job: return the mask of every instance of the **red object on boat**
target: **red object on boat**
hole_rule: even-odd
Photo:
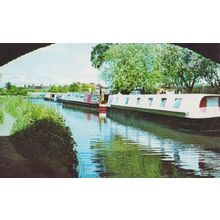
[[[87,103],[91,103],[91,95],[87,95]]]
[[[207,97],[203,97],[201,101],[200,102],[200,108],[202,112],[206,112],[207,108],[206,109],[207,105]]]
[[[106,104],[99,104],[99,112],[106,113],[107,111],[107,109]]]

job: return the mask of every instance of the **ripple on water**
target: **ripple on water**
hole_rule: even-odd
[[[156,124],[139,120],[122,115],[114,115],[107,117],[105,121],[100,121],[98,114],[91,113],[74,109],[63,108],[60,104],[50,102],[50,105],[54,106],[57,110],[61,112],[66,120],[66,124],[70,127],[77,145],[79,164],[78,168],[80,177],[158,177],[162,176],[166,177],[191,176],[195,175],[204,177],[211,176],[220,177],[220,137],[209,137],[185,133],[162,127]]]

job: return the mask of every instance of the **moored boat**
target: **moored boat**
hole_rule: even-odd
[[[80,106],[87,107],[97,109],[99,108],[100,96],[95,94],[91,94],[89,93],[87,94],[83,93],[79,93],[73,92],[75,93],[68,93],[63,95],[61,99],[61,101],[65,107],[65,105]]]
[[[46,93],[44,97],[44,100],[49,101],[55,101],[56,97],[56,93]]]
[[[49,101],[61,102],[62,96],[64,94],[58,93],[46,93],[44,97],[44,100]]]
[[[107,105],[108,113],[110,114],[115,111],[121,111],[125,114],[136,114],[141,120],[144,119],[150,120],[182,130],[192,132],[207,134],[215,134],[220,135],[220,95],[216,94],[166,94],[144,95],[126,95],[118,94],[116,95],[110,95],[108,101]]]

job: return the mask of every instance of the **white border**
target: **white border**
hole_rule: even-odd
[[[220,42],[219,23],[219,8],[218,1],[184,1],[160,0],[148,1],[144,0],[126,1],[113,0],[109,1],[90,0],[71,1],[73,0],[51,1],[42,0],[34,1],[21,0],[17,1],[8,0],[1,4],[1,11],[0,15],[1,25],[0,39],[1,43],[13,42],[17,43],[50,42],[74,43],[117,42],[182,42]],[[79,180],[55,179],[0,179],[0,203],[1,211],[0,216],[4,219],[71,219],[75,218],[84,219],[178,219],[214,219],[218,216],[219,180],[201,179],[109,179],[96,180],[83,179]]]

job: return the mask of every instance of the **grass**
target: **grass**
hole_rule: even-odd
[[[25,99],[22,97],[17,97],[9,96],[4,98],[4,103],[6,111],[16,118],[16,121],[14,125],[12,130],[12,134],[15,134],[24,130],[31,126],[38,121],[42,120],[51,121],[55,122],[58,126],[65,127],[65,123],[63,118],[55,109],[46,107],[47,106],[32,103],[30,99]]]
[[[4,122],[4,115],[2,109],[0,109],[0,124]]]
[[[1,125],[4,121],[4,114],[2,109],[3,105],[3,97],[0,96],[0,123]]]
[[[54,172],[56,177],[68,176],[72,176],[76,177],[77,175],[76,167],[78,163],[75,148],[75,143],[69,128],[65,126],[65,122],[63,118],[55,109],[42,105],[32,103],[30,99],[16,96],[4,97],[4,102],[5,110],[16,119],[12,129],[10,139],[15,147],[17,152],[32,161],[35,166],[39,168],[41,166],[44,171],[46,167]],[[60,169],[60,174],[57,173]]]

